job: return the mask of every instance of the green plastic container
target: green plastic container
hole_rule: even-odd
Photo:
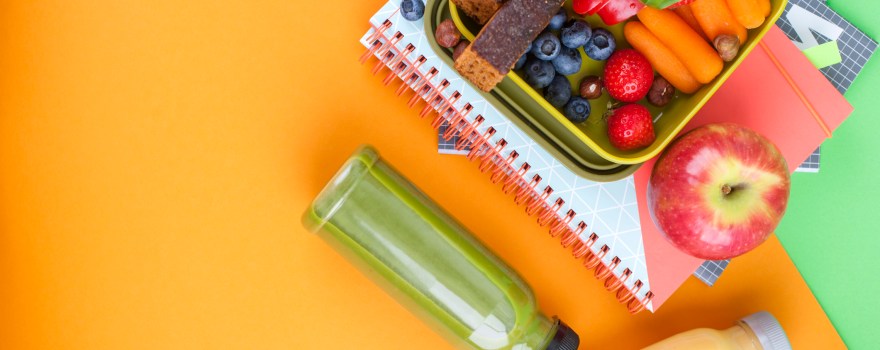
[[[575,149],[571,149],[568,144],[559,139],[552,133],[547,133],[528,116],[528,111],[522,108],[521,104],[515,103],[510,99],[498,88],[488,93],[475,89],[488,102],[506,116],[532,139],[567,168],[577,175],[590,180],[602,182],[608,182],[620,180],[632,174],[638,169],[639,165],[615,163],[601,157],[595,152],[581,145]],[[425,16],[425,31],[432,34],[440,22],[450,17],[449,4],[447,0],[428,1]],[[450,50],[440,47],[436,42],[433,36],[429,35],[428,42],[438,57],[451,67],[454,65]]]
[[[366,146],[359,149],[343,166],[320,193],[303,216],[303,223],[310,230],[316,233],[407,308],[460,348],[467,349],[499,349],[576,350],[578,343],[577,335],[557,319],[544,316],[537,307],[536,300],[529,286],[509,267],[486,248],[465,228],[383,160],[372,147]]]
[[[492,94],[511,104],[513,108],[521,111],[531,124],[553,141],[559,143],[561,148],[596,163],[594,156],[616,164],[640,164],[656,156],[669,143],[727,79],[776,21],[784,10],[787,0],[771,0],[771,13],[762,26],[749,31],[749,37],[735,60],[726,64],[720,75],[693,94],[688,95],[678,93],[672,101],[661,109],[642,101],[649,108],[655,118],[656,141],[650,146],[641,150],[621,151],[612,146],[608,140],[606,126],[602,117],[610,100],[606,92],[602,98],[591,101],[592,113],[586,122],[576,124],[571,122],[513,71],[493,90]],[[445,14],[437,14],[438,18],[452,18],[465,38],[473,40],[474,34],[479,32],[480,26],[458,12],[454,5],[444,0],[436,0],[432,7]],[[582,70],[569,78],[573,86],[577,86],[583,77],[589,75],[601,75],[605,63],[591,60],[579,49],[584,62]],[[614,33],[618,48],[629,47],[622,34],[624,23],[608,27],[596,16],[588,16],[584,19],[594,27],[603,27]],[[565,2],[570,11],[570,2]]]

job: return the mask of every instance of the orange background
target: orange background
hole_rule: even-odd
[[[782,321],[796,349],[845,347],[775,238],[735,262],[712,289],[691,278],[657,313],[632,316],[527,215],[462,157],[436,155],[434,131],[356,60],[363,51],[357,40],[367,30],[367,20],[385,1],[164,1],[4,2],[0,6],[0,286],[0,349],[185,349],[196,348],[301,349],[310,348],[443,349],[448,345],[299,224],[299,215],[352,150],[362,143],[374,144],[387,159],[510,263],[535,289],[544,313],[558,315],[582,335],[582,348],[630,348],[647,345],[675,333],[700,326],[724,328],[741,316],[766,308]]]

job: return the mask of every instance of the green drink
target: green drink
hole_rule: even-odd
[[[325,187],[302,218],[305,226],[320,236],[405,306],[460,348],[491,349],[575,350],[578,345],[578,337],[573,331],[555,318],[550,319],[540,313],[531,289],[513,270],[493,254],[447,213],[380,158],[373,148],[366,146],[358,150]]]

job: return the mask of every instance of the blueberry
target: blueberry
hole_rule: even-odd
[[[564,107],[564,115],[571,121],[575,123],[580,123],[586,121],[589,116],[591,112],[591,107],[589,101],[579,96],[573,96],[570,100]]]
[[[580,71],[582,63],[582,59],[578,50],[566,47],[563,47],[557,57],[551,61],[558,74],[566,75],[571,75]]]
[[[547,28],[551,30],[557,30],[561,29],[564,24],[566,20],[567,16],[566,10],[564,8],[559,10],[559,12],[551,18],[549,24]]]
[[[536,89],[540,89],[549,85],[555,76],[555,70],[551,62],[538,59],[532,55],[528,59],[525,65],[525,79],[527,83]]]
[[[589,43],[593,32],[590,26],[587,22],[580,20],[570,20],[562,27],[561,34],[561,40],[562,44],[572,49],[576,49]]]
[[[424,16],[425,6],[423,0],[402,0],[400,7],[401,14],[406,20],[411,21],[415,21],[420,19]]]
[[[591,40],[584,48],[584,50],[588,57],[595,60],[607,60],[616,49],[616,42],[614,37],[610,32],[603,28],[597,28],[593,33]]]
[[[544,93],[544,98],[552,105],[561,109],[570,99],[572,95],[572,88],[569,81],[565,76],[556,74],[549,86],[546,87]]]
[[[562,46],[558,37],[551,32],[545,31],[537,37],[533,43],[531,50],[532,54],[537,58],[542,60],[549,61],[555,58],[559,53]]]
[[[514,70],[518,70],[522,68],[525,64],[527,59],[528,53],[529,52],[527,52],[523,54],[515,64],[513,68]]]

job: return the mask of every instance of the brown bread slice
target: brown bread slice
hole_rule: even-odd
[[[558,12],[565,0],[507,0],[484,27],[455,63],[456,70],[483,91],[489,91],[500,82],[530,46],[532,42],[548,24],[551,17]]]
[[[492,16],[499,10],[504,0],[452,0],[456,7],[469,16],[475,19],[478,23],[483,24],[487,23]]]

